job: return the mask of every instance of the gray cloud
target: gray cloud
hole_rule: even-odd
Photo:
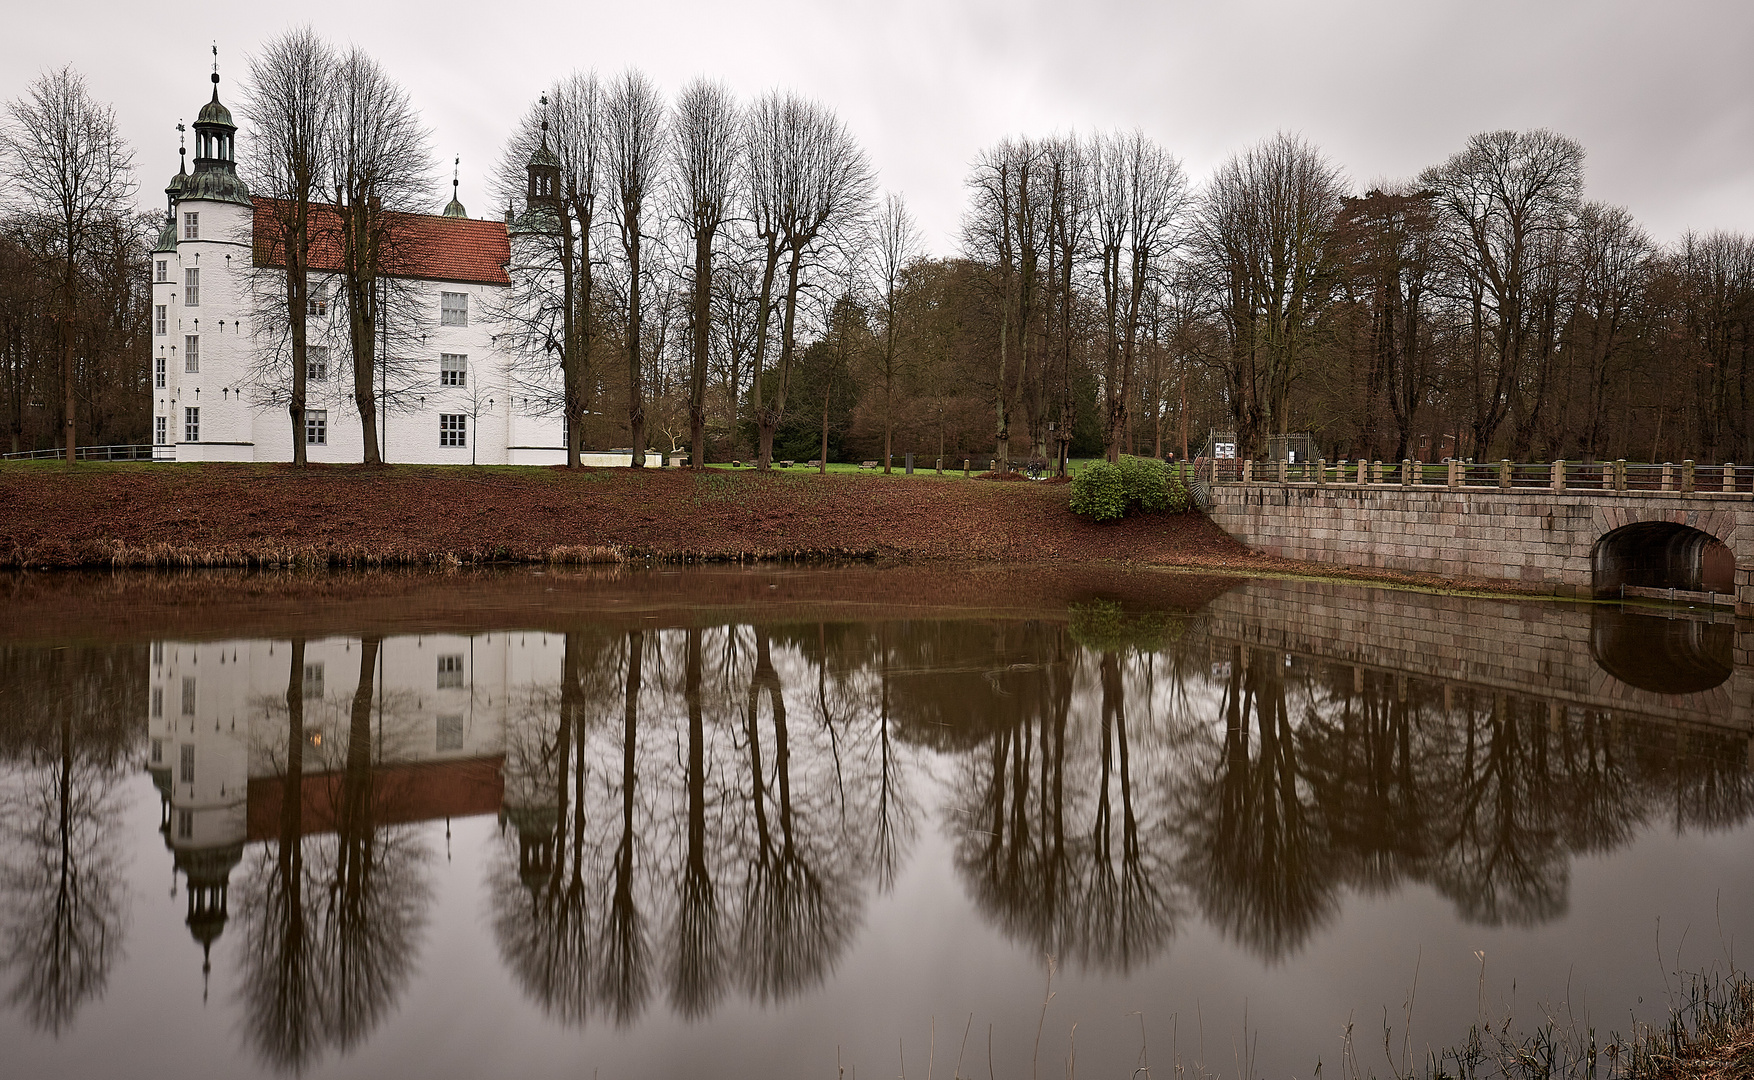
[[[885,185],[906,194],[937,252],[954,251],[966,166],[980,148],[1007,134],[1138,126],[1180,155],[1197,179],[1234,150],[1279,129],[1298,131],[1322,147],[1357,184],[1410,175],[1452,153],[1475,130],[1548,126],[1580,139],[1589,151],[1588,195],[1626,206],[1662,240],[1689,228],[1754,230],[1754,5],[1697,0],[1663,3],[1416,2],[1088,3],[648,3],[627,5],[343,3],[315,0],[296,9],[327,37],[365,46],[404,82],[432,128],[437,156],[463,155],[463,198],[474,215],[489,216],[485,181],[511,122],[546,83],[574,68],[641,66],[670,91],[699,73],[722,78],[743,96],[784,84],[832,103],[867,146]],[[174,124],[205,100],[209,40],[217,38],[233,104],[244,55],[286,25],[280,9],[198,4],[174,10],[106,2],[37,6],[13,14],[0,49],[0,96],[15,97],[38,70],[71,62],[113,103],[138,156],[146,206],[176,167]]]

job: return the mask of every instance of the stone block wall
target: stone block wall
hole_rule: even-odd
[[[1410,675],[1427,680],[1548,700],[1570,706],[1630,713],[1666,721],[1705,723],[1747,731],[1754,730],[1754,628],[1739,619],[1734,629],[1734,674],[1718,687],[1692,694],[1659,694],[1625,684],[1597,664],[1591,650],[1592,605],[1448,596],[1329,582],[1253,581],[1220,596],[1204,610],[1212,639]]]
[[[1737,613],[1754,617],[1754,499],[1727,495],[1664,495],[1402,486],[1231,483],[1212,485],[1211,519],[1240,541],[1267,554],[1313,562],[1519,582],[1561,596],[1589,596],[1592,589],[1592,551],[1598,538],[1634,520],[1675,522],[1709,532],[1729,546],[1736,559]]]

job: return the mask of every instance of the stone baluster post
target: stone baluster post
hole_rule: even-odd
[[[1244,459],[1242,470],[1242,482],[1247,483],[1252,482],[1253,476],[1253,463],[1252,459]]]
[[[1326,486],[1326,468],[1327,462],[1325,458],[1317,459],[1316,466],[1316,482],[1318,486]]]
[[[1722,492],[1729,493],[1736,491],[1735,472],[1734,474],[1735,467],[1733,463],[1726,463],[1723,468]]]
[[[1453,491],[1460,486],[1460,463],[1453,457],[1447,461],[1446,478],[1446,486]]]
[[[1508,459],[1501,459],[1499,470],[1499,488],[1507,490],[1512,487],[1512,462]]]
[[[1402,459],[1400,467],[1400,483],[1403,488],[1410,486],[1413,481],[1413,473],[1412,462],[1408,459]]]
[[[1279,484],[1286,484],[1289,480],[1289,462],[1282,458],[1278,463],[1277,473]]]
[[[1616,492],[1625,492],[1627,488],[1627,464],[1625,459],[1617,459],[1614,464],[1613,471],[1613,487]]]
[[[1674,467],[1672,463],[1665,462],[1662,467],[1661,482],[1661,490],[1666,492],[1674,490]]]
[[[1691,459],[1686,459],[1682,464],[1681,489],[1683,494],[1692,494],[1695,490],[1695,462]]]
[[[1361,458],[1357,462],[1356,485],[1362,487],[1367,484],[1368,470],[1368,464],[1367,459]]]
[[[1556,494],[1564,493],[1566,489],[1566,462],[1562,459],[1556,459],[1551,466],[1551,477],[1552,491]]]

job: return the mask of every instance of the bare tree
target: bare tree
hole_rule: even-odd
[[[753,405],[759,436],[758,467],[771,467],[774,432],[783,416],[797,339],[800,296],[829,253],[846,254],[846,241],[857,236],[864,222],[873,187],[873,177],[864,150],[830,109],[794,95],[774,92],[760,99],[750,111],[746,136],[751,216],[765,248],[754,360]],[[772,397],[765,397],[762,375],[774,306],[777,269],[783,258],[786,268],[781,305],[780,348]]]
[[[692,245],[692,340],[689,409],[692,467],[698,471],[705,468],[706,389],[712,326],[714,241],[727,216],[740,153],[736,104],[729,90],[721,84],[696,79],[683,89],[675,108],[675,131],[671,146],[677,198],[677,214]]]
[[[1003,472],[1009,468],[1011,430],[1024,373],[1029,367],[1029,328],[1038,289],[1038,216],[1032,181],[1041,151],[1031,140],[1005,140],[982,154],[968,183],[976,197],[964,226],[965,247],[992,268],[992,281],[999,298],[998,346],[995,386],[996,432],[996,470]]]
[[[1128,411],[1136,368],[1143,303],[1148,287],[1177,242],[1187,199],[1187,183],[1179,161],[1137,130],[1096,140],[1093,144],[1094,224],[1096,230],[1105,316],[1105,450],[1108,460],[1117,462],[1129,419]]]
[[[593,378],[595,355],[602,333],[594,243],[601,225],[597,204],[604,173],[600,161],[604,140],[602,86],[595,73],[572,73],[529,110],[510,140],[495,181],[511,215],[512,200],[521,195],[527,202],[524,215],[508,218],[513,245],[512,292],[506,311],[498,312],[507,328],[502,340],[513,353],[522,353],[520,382],[532,392],[551,384],[554,363],[558,360],[563,387],[562,406],[567,426],[567,467],[577,469],[598,380]]]
[[[91,99],[83,77],[70,66],[39,75],[19,98],[7,104],[0,130],[0,158],[11,181],[6,187],[9,209],[29,223],[58,272],[58,319],[60,335],[65,459],[76,461],[75,314],[80,288],[81,264],[99,231],[127,215],[135,189],[132,154],[120,138],[113,109]]]
[[[646,201],[660,185],[664,154],[664,104],[654,84],[640,71],[629,69],[609,87],[604,105],[606,167],[615,196],[612,208],[627,266],[628,277],[626,339],[629,378],[628,405],[633,467],[645,465],[646,420],[641,339],[642,321],[641,302],[642,278],[651,271],[642,266]]]
[[[271,40],[258,56],[251,58],[244,93],[247,111],[253,122],[255,151],[250,178],[251,189],[263,198],[274,227],[270,235],[257,237],[258,246],[265,240],[273,247],[267,262],[284,265],[282,288],[263,300],[284,312],[291,357],[290,412],[293,464],[307,464],[305,419],[308,371],[308,317],[311,305],[309,270],[316,229],[313,204],[320,205],[332,147],[326,127],[335,85],[337,59],[332,47],[307,26],[290,30]],[[280,319],[261,320],[272,327]]]
[[[921,240],[918,230],[900,194],[888,193],[876,224],[875,271],[878,303],[883,325],[877,375],[881,380],[883,420],[883,457],[885,474],[892,470],[893,444],[893,398],[897,379],[904,364],[898,350],[900,292],[904,272],[920,254]]]
[[[403,89],[364,51],[354,47],[337,63],[335,95],[327,134],[333,201],[339,224],[340,276],[347,309],[354,378],[354,399],[361,419],[365,463],[382,464],[373,377],[390,358],[379,355],[379,334],[399,283],[391,278],[396,268],[413,262],[417,255],[403,214],[426,207],[430,161],[428,136]]]
[[[1305,359],[1305,342],[1315,313],[1321,310],[1332,275],[1332,235],[1342,190],[1339,175],[1314,146],[1293,135],[1281,133],[1231,158],[1217,170],[1208,187],[1195,227],[1194,246],[1208,286],[1215,292],[1229,339],[1228,394],[1243,453],[1254,451],[1266,433],[1287,431],[1291,386]]]
[[[1422,184],[1433,191],[1440,216],[1440,248],[1452,273],[1451,299],[1464,306],[1472,331],[1471,385],[1474,453],[1487,455],[1500,426],[1512,410],[1514,393],[1539,342],[1537,322],[1541,314],[1534,293],[1565,252],[1563,240],[1575,221],[1581,198],[1584,151],[1576,141],[1543,129],[1529,132],[1499,131],[1475,135],[1461,152],[1421,175]]]

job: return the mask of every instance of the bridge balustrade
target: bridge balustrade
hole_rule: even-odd
[[[1250,459],[1215,459],[1198,464],[1195,475],[1209,483],[1274,484],[1369,487],[1446,487],[1450,489],[1608,493],[1754,497],[1754,466],[1730,464],[1701,465],[1691,461],[1676,463],[1640,463],[1621,460],[1586,463],[1560,460],[1549,462],[1466,462],[1453,460],[1440,463],[1371,460],[1257,461]]]

